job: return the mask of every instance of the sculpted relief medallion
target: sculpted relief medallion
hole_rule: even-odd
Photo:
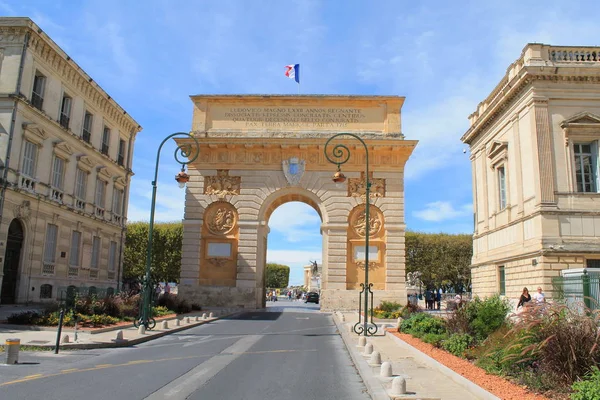
[[[378,210],[373,207],[370,207],[369,212],[369,221],[366,220],[366,213],[364,208],[361,210],[355,213],[353,218],[351,222],[351,225],[356,234],[362,237],[366,236],[368,229],[369,237],[377,235],[380,231],[382,227],[383,223],[382,215]]]
[[[217,170],[217,176],[205,176],[205,189],[204,193],[210,195],[216,195],[223,198],[226,195],[238,195],[240,192],[241,177],[237,176],[229,176],[229,170]]]
[[[234,207],[228,203],[219,203],[209,208],[205,214],[206,226],[210,232],[216,235],[224,235],[230,232],[235,227],[237,216]]]

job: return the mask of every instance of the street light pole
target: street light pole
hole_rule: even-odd
[[[373,284],[369,282],[369,238],[371,234],[369,215],[370,207],[370,193],[371,183],[369,179],[369,156],[368,147],[364,141],[358,135],[351,133],[338,133],[328,139],[325,145],[324,152],[327,159],[330,163],[337,165],[337,170],[332,179],[336,183],[343,183],[347,179],[341,171],[341,165],[346,163],[349,159],[351,153],[349,148],[341,142],[332,147],[331,156],[327,150],[331,141],[337,138],[346,136],[358,140],[363,146],[365,150],[365,222],[366,226],[365,239],[365,272],[364,283],[361,283],[361,290],[359,293],[359,321],[354,325],[353,329],[356,334],[365,336],[374,335],[377,331],[377,325],[373,323],[373,293],[371,289]],[[361,309],[362,297],[364,294],[364,320],[361,321],[362,316]],[[369,293],[371,297],[371,306],[370,310],[371,318],[370,324],[368,319],[369,301]]]
[[[186,143],[177,146],[174,153],[175,161],[181,164],[181,171],[174,177],[182,189],[189,180],[189,176],[185,171],[185,166],[195,160],[199,153],[199,144],[193,133],[177,132],[166,137],[161,143],[158,148],[155,166],[151,203],[148,239],[146,258],[146,266],[145,275],[143,283],[143,295],[139,318],[133,323],[136,327],[143,325],[148,329],[153,329],[157,323],[152,317],[150,305],[154,290],[151,278],[151,269],[153,238],[153,231],[156,201],[158,169],[160,157],[160,153],[164,144],[170,139],[177,136],[181,136],[190,138],[194,140],[194,144]]]

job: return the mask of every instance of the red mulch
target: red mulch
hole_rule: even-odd
[[[470,362],[424,342],[410,335],[397,332],[389,329],[389,332],[449,368],[502,399],[507,400],[547,400],[551,399],[540,394],[533,393],[525,388],[498,376],[489,374],[484,370],[474,365]]]

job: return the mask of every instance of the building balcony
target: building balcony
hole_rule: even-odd
[[[20,175],[18,179],[18,187],[23,190],[24,190],[33,194],[35,194],[35,186],[37,181],[34,179],[25,175]]]
[[[50,193],[49,195],[51,200],[57,202],[61,204],[63,204],[63,202],[64,194],[62,190],[55,188],[50,188]]]
[[[108,280],[114,280],[116,277],[115,271],[108,271]]]
[[[79,267],[77,266],[69,266],[68,271],[68,277],[78,277],[79,273]]]
[[[97,279],[98,277],[98,269],[93,269],[92,267],[89,272],[89,278],[92,279]]]
[[[86,206],[86,202],[85,201],[78,198],[74,198],[74,202],[73,206],[76,210],[85,211]]]
[[[95,216],[100,218],[104,218],[105,214],[105,209],[97,206],[95,208]]]
[[[66,114],[61,114],[60,118],[59,123],[64,129],[69,129],[69,124],[70,120],[69,116],[65,115]]]
[[[43,102],[43,97],[42,97],[34,92],[35,93],[32,93],[31,103],[33,106],[41,111],[44,111],[42,110]]]
[[[42,267],[42,275],[50,276],[55,274],[55,263],[48,262],[44,261]]]

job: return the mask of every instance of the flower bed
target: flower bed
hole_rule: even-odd
[[[460,358],[449,353],[430,344],[424,342],[410,335],[390,330],[389,332],[425,354],[433,358],[437,361],[502,399],[509,400],[547,400],[550,398],[543,395],[534,393],[501,377],[494,375],[488,373],[467,360]]]

